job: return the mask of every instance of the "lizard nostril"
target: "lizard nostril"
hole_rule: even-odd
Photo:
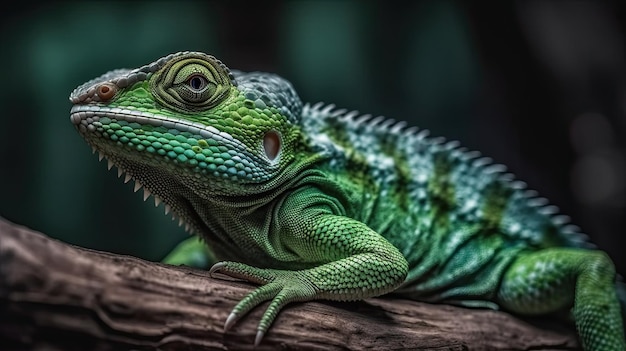
[[[104,83],[97,87],[97,94],[103,102],[111,99],[115,94],[117,91],[117,87],[114,85],[110,83]]]

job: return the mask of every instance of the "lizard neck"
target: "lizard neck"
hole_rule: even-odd
[[[276,216],[284,200],[294,191],[300,188],[310,186],[319,186],[321,179],[326,179],[325,173],[313,167],[309,167],[293,174],[287,181],[266,192],[243,197],[239,196],[214,196],[209,199],[202,198],[196,194],[190,194],[184,198],[183,215],[186,221],[192,224],[192,228],[196,228],[195,233],[202,237],[216,253],[217,258],[222,260],[237,259],[241,260],[241,252],[252,253],[248,255],[249,263],[263,267],[278,262],[297,260],[297,257],[284,257],[287,250],[280,250],[280,228],[276,227],[277,220]]]

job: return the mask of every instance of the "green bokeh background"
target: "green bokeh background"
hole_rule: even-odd
[[[19,4],[2,14],[1,35],[0,138],[0,216],[76,245],[138,256],[150,260],[158,260],[187,235],[158,208],[142,202],[142,192],[132,193],[133,183],[124,184],[114,171],[107,172],[105,162],[100,163],[69,122],[69,93],[78,85],[111,69],[139,67],[169,53],[184,50],[204,51],[215,55],[233,69],[272,71],[290,79],[305,102],[322,101],[376,115],[384,115],[432,130],[432,134],[460,140],[471,149],[478,149],[504,164],[568,213],[605,249],[609,250],[623,273],[624,261],[617,258],[623,235],[624,191],[618,186],[611,204],[588,204],[576,197],[569,176],[577,158],[568,138],[568,129],[576,115],[590,110],[586,105],[565,109],[558,77],[533,49],[533,37],[523,25],[533,21],[524,7],[504,1],[494,9],[457,1],[415,1],[407,5],[354,1],[294,1],[253,4],[245,2],[55,2],[37,5]],[[620,114],[611,107],[618,102],[601,100],[595,106],[611,121]],[[623,5],[613,20],[621,26],[613,32],[623,39]],[[611,124],[614,135],[624,137],[623,125]],[[607,84],[603,85],[619,96],[624,86]],[[600,15],[606,15],[613,5],[601,6]],[[498,15],[486,15],[485,9],[500,11]],[[614,147],[623,156],[623,142]],[[608,221],[611,228],[597,224]],[[624,66],[613,68],[622,73]]]

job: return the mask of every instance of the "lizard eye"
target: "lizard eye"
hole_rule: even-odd
[[[185,112],[205,110],[215,106],[229,95],[232,85],[228,69],[211,56],[202,56],[191,54],[171,61],[158,71],[150,81],[152,93],[160,103]]]
[[[218,88],[216,82],[208,78],[200,72],[191,72],[186,79],[174,84],[172,88],[176,93],[184,102],[193,104],[206,102],[214,96]]]
[[[203,90],[207,85],[208,83],[207,79],[203,76],[198,74],[194,74],[196,75],[193,75],[187,79],[187,84],[191,89],[199,92]]]
[[[180,97],[185,101],[189,103],[201,103],[206,101],[214,95],[217,88],[215,82],[211,82],[203,75],[199,73],[193,73],[183,82],[174,87]]]

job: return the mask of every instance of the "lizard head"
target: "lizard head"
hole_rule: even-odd
[[[109,72],[76,88],[69,98],[73,104],[70,119],[84,139],[109,162],[109,167],[118,166],[120,175],[127,172],[127,181],[131,178],[160,198],[191,192],[204,199],[233,196],[244,196],[270,191],[291,174],[287,170],[296,156],[292,150],[301,136],[296,126],[302,107],[302,103],[289,82],[277,76],[263,73],[244,73],[230,70],[213,56],[196,52],[181,52],[164,57],[150,64],[131,70],[122,69]]]

